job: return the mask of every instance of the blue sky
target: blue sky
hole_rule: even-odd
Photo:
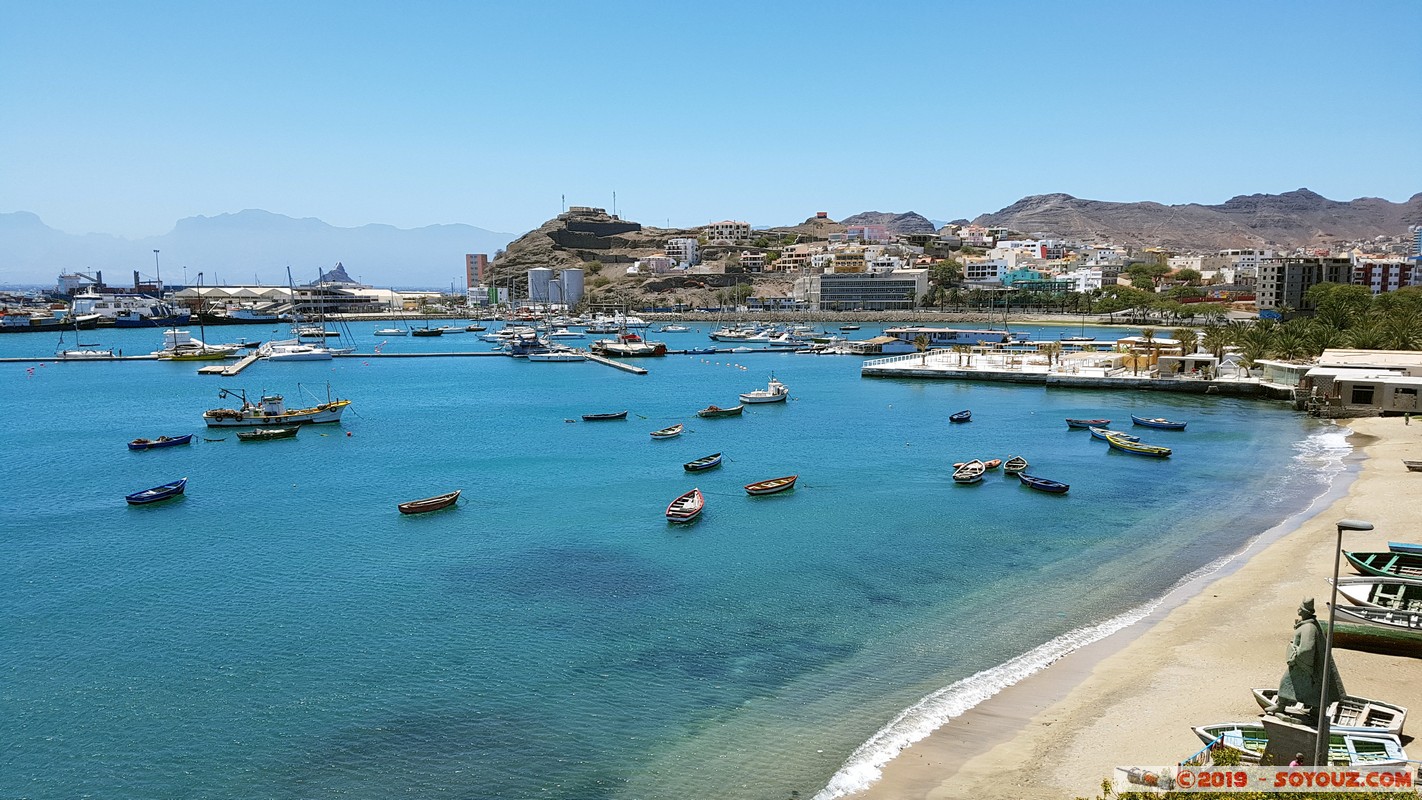
[[[559,213],[561,203],[610,207],[643,224],[689,226],[732,217],[761,225],[794,223],[823,209],[834,218],[865,210],[917,211],[937,220],[977,216],[1031,194],[1061,192],[1099,200],[1219,203],[1237,194],[1309,188],[1335,200],[1374,195],[1398,202],[1421,190],[1422,71],[1416,57],[1422,2],[905,2],[893,3],[440,2],[48,3],[0,0],[0,211],[32,211],[61,231],[138,237],[166,233],[179,218],[258,208],[347,227],[375,222],[407,227],[457,222],[518,234]]]

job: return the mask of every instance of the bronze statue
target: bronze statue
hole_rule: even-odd
[[[1286,713],[1301,717],[1316,726],[1324,709],[1317,708],[1325,677],[1324,631],[1315,614],[1313,597],[1301,602],[1287,658],[1287,669],[1281,680],[1276,701],[1270,711],[1276,714]],[[1327,664],[1328,693],[1325,707],[1339,700],[1345,692],[1335,664]],[[1305,707],[1301,711],[1288,709],[1296,705]]]

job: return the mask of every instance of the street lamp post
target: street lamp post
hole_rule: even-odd
[[[1323,667],[1320,695],[1317,711],[1319,718],[1313,764],[1317,766],[1327,766],[1328,743],[1330,738],[1330,721],[1328,711],[1328,693],[1332,672],[1332,645],[1335,620],[1335,609],[1341,557],[1342,536],[1344,531],[1371,531],[1375,527],[1369,522],[1353,519],[1343,519],[1336,522],[1337,535],[1328,624],[1325,634]]]

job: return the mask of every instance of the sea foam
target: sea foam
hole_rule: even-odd
[[[1072,630],[1006,662],[957,681],[930,694],[897,715],[852,753],[813,800],[831,800],[863,790],[882,776],[882,768],[907,747],[1010,686],[1046,668],[1071,652],[1103,639],[1147,617],[1181,587],[1220,570],[1244,550],[1218,558],[1184,576],[1158,598],[1102,622]],[[1346,457],[1353,452],[1346,428],[1332,427],[1307,436],[1295,444],[1294,462],[1313,469],[1326,485],[1347,468]]]

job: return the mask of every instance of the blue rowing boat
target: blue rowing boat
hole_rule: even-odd
[[[1185,430],[1187,422],[1169,420],[1164,418],[1146,418],[1130,415],[1134,425],[1165,430]]]
[[[139,505],[153,503],[172,498],[184,494],[187,477],[178,480],[142,491],[127,495],[125,499],[130,505]]]
[[[187,434],[174,437],[162,436],[152,440],[144,438],[135,439],[128,443],[128,449],[137,451],[162,448],[189,444],[194,434]]]
[[[683,465],[685,471],[692,472],[708,470],[721,464],[722,460],[722,453],[718,453],[713,454],[696,459]]]
[[[1048,493],[1059,494],[1065,494],[1069,489],[1069,485],[1064,483],[1044,478],[1032,476],[1025,473],[1019,473],[1018,476],[1020,482],[1029,488]]]

